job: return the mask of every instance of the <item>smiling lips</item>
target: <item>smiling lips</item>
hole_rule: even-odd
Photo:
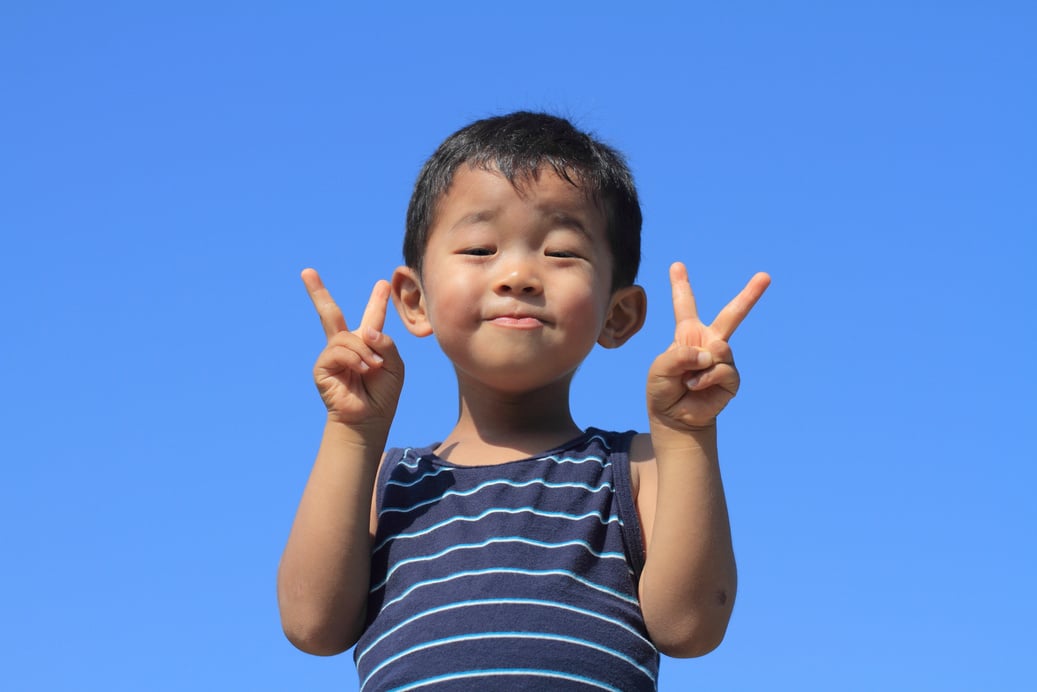
[[[492,318],[490,322],[499,326],[517,329],[535,329],[544,326],[544,322],[539,318],[527,315],[517,314],[512,315],[503,315]]]

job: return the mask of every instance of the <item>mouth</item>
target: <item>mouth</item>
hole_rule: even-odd
[[[545,322],[539,318],[532,315],[512,314],[510,315],[502,315],[489,319],[490,323],[502,327],[516,329],[535,329],[543,327]]]

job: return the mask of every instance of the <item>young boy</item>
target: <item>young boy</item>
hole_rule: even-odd
[[[676,329],[674,342],[649,366],[647,386],[649,434],[617,433],[577,427],[568,405],[572,377],[595,343],[615,349],[641,329],[647,296],[634,282],[639,264],[641,213],[632,177],[619,154],[561,119],[544,114],[515,113],[475,122],[446,139],[419,174],[408,212],[403,266],[375,286],[358,328],[352,332],[315,271],[307,268],[302,276],[329,340],[314,369],[317,386],[328,411],[323,439],[279,568],[278,591],[283,627],[292,644],[307,652],[329,656],[353,647],[362,689],[582,689],[655,690],[659,652],[682,657],[706,654],[722,640],[735,598],[736,574],[716,446],[716,418],[740,385],[727,341],[770,283],[758,273],[708,327],[699,320],[684,265],[670,267]],[[428,447],[384,450],[403,382],[404,367],[391,338],[382,331],[390,296],[407,330],[418,336],[434,335],[456,369],[459,409],[457,423],[442,441]]]

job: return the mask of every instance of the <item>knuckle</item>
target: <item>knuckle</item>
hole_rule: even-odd
[[[724,360],[730,360],[732,355],[732,350],[729,343],[723,340],[718,340],[710,344],[710,352]]]

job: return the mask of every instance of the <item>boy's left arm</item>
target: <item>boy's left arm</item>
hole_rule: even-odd
[[[700,321],[684,265],[676,262],[670,270],[676,326],[674,343],[653,362],[648,375],[647,396],[651,450],[647,439],[636,439],[632,456],[650,457],[638,473],[637,502],[646,540],[646,560],[640,583],[640,600],[648,632],[659,650],[671,656],[686,657],[703,655],[718,646],[725,633],[735,598],[736,571],[717,451],[716,417],[736,393],[740,382],[727,341],[771,282],[766,274],[757,274],[708,326]]]

